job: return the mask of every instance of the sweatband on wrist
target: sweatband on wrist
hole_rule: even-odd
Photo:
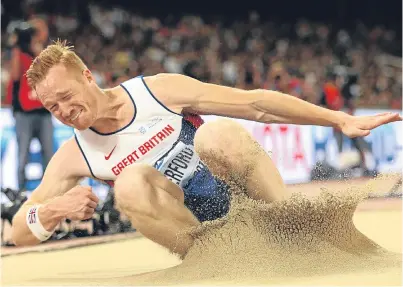
[[[53,231],[48,231],[44,228],[39,219],[39,211],[40,205],[37,205],[30,208],[27,213],[26,220],[27,224],[33,235],[41,241],[45,241],[50,238],[50,237],[53,233]]]

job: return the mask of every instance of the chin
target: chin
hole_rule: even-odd
[[[74,125],[73,128],[74,128],[81,131],[88,129],[88,127],[84,127],[80,125]]]
[[[87,122],[83,123],[79,122],[81,123],[74,124],[74,128],[78,130],[85,130],[91,127],[91,124],[85,123]]]
[[[88,129],[93,123],[93,121],[87,116],[83,113],[78,117],[79,118],[75,121],[71,122],[72,127],[76,129],[81,131],[84,130]]]

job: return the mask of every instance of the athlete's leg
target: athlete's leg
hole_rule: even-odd
[[[181,189],[175,184],[169,180],[154,168],[143,164],[133,164],[124,169],[115,182],[115,192],[117,208],[127,216],[129,217],[132,224],[138,231],[148,238],[157,243],[180,255],[184,255],[193,242],[192,237],[184,231],[200,223],[190,210],[184,206],[184,195]]]
[[[247,130],[238,123],[232,120],[226,119],[221,119],[216,121],[203,124],[196,133],[195,140],[195,148],[202,160],[213,174],[222,179],[230,185],[237,185],[245,188],[249,196],[258,200],[263,200],[267,202],[286,198],[289,194],[286,189],[285,185],[276,167],[268,155],[252,137]]]

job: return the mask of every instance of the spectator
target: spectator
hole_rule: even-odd
[[[25,74],[31,64],[33,59],[41,50],[47,37],[47,28],[44,22],[38,19],[34,19],[30,23],[26,22],[21,22],[16,28],[15,32],[16,38],[16,42],[11,48],[11,54],[10,77],[7,93],[8,102],[12,105],[15,122],[18,150],[18,182],[20,190],[24,190],[26,183],[25,168],[28,162],[29,150],[32,137],[38,138],[41,144],[43,159],[43,165],[45,169],[53,154],[53,126],[50,113],[45,109],[37,98],[35,91],[31,90],[28,84]]]
[[[355,109],[354,102],[354,97],[357,97],[359,92],[358,79],[358,74],[347,74],[345,83],[343,83],[343,78],[333,71],[329,71],[327,75],[327,80],[323,87],[320,104],[327,108],[334,110],[342,110],[353,115]],[[363,176],[374,175],[375,163],[369,145],[364,139],[359,137],[351,139],[352,143],[359,153],[360,157],[360,168],[363,170]],[[337,143],[339,154],[343,154],[343,134],[338,130],[334,129],[334,134]]]
[[[76,50],[90,68],[97,72],[97,82],[102,83],[102,87],[111,86],[117,77],[132,77],[140,74],[147,75],[162,72],[183,73],[201,80],[248,89],[267,87],[277,85],[277,89],[287,89],[289,93],[308,101],[317,103],[324,83],[328,67],[338,65],[355,69],[359,74],[360,84],[363,88],[360,97],[354,100],[359,107],[392,107],[401,109],[401,82],[398,74],[401,69],[401,64],[397,71],[387,72],[389,63],[379,60],[401,51],[401,46],[396,38],[396,32],[379,27],[370,28],[359,22],[355,29],[335,29],[323,23],[314,23],[306,20],[298,21],[293,25],[284,23],[263,22],[256,12],[250,14],[249,21],[242,22],[218,21],[207,22],[200,17],[186,15],[178,19],[171,17],[157,19],[139,16],[125,9],[115,7],[107,9],[101,5],[91,4],[88,10],[90,20],[71,16],[73,11],[66,8],[65,15],[61,15],[62,7],[55,12],[49,12],[52,39],[59,37],[65,38],[76,47]],[[275,81],[270,72],[280,62],[282,66],[282,76]],[[400,57],[396,62],[402,62]]]

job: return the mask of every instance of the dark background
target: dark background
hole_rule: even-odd
[[[258,1],[254,0],[240,1],[214,1],[210,0],[200,1],[171,1],[101,0],[97,1],[83,0],[44,0],[42,6],[48,12],[62,11],[66,13],[76,7],[80,8],[81,16],[85,17],[87,4],[92,2],[124,7],[129,10],[136,12],[145,16],[154,16],[165,17],[169,15],[176,17],[189,13],[201,15],[207,20],[212,21],[217,18],[234,19],[244,20],[248,18],[248,13],[254,9],[260,14],[261,20],[278,21],[293,23],[298,18],[304,18],[325,23],[331,23],[336,28],[348,28],[356,24],[358,20],[369,26],[382,25],[386,28],[395,30],[401,40],[402,28],[402,0],[340,0],[334,1],[312,0],[302,0]],[[2,22],[3,30],[10,19],[23,16],[21,1],[5,0],[1,2],[3,7]]]

